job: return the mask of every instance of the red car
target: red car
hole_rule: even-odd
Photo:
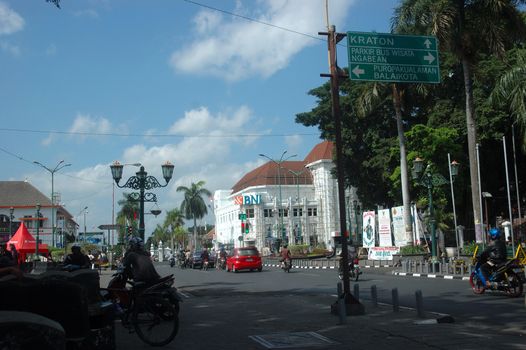
[[[261,273],[262,269],[262,261],[258,251],[256,247],[241,247],[239,248],[234,248],[234,249],[227,258],[226,265],[227,272],[228,271],[236,272],[240,270],[256,270]]]

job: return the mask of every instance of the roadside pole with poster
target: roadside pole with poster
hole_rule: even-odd
[[[403,206],[400,206],[391,208],[391,211],[393,223],[393,231],[395,243],[395,246],[399,247],[407,245],[407,241],[405,232],[404,213]]]
[[[391,226],[390,209],[383,209],[378,211],[378,217],[379,239],[379,247],[389,247],[393,246],[392,242],[391,233]]]
[[[375,246],[375,236],[376,232],[375,223],[375,211],[364,211],[363,214],[363,247],[368,248]]]

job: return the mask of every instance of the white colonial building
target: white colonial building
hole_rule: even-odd
[[[333,236],[339,234],[339,214],[337,180],[331,175],[335,165],[332,159],[333,144],[327,140],[314,147],[303,161],[270,161],[246,174],[229,190],[218,190],[214,192],[215,236],[216,246],[223,245],[231,246],[256,245],[261,252],[265,246],[273,249],[283,241],[293,244],[307,244],[313,246],[322,244],[328,247],[333,246]],[[353,200],[348,193],[346,200]]]

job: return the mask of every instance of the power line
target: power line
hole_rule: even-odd
[[[83,136],[102,136],[125,137],[155,137],[178,138],[227,138],[250,137],[274,137],[297,136],[309,136],[318,135],[318,133],[294,133],[272,134],[251,133],[243,134],[234,134],[214,135],[210,134],[194,135],[168,134],[157,134],[111,133],[89,132],[79,132],[67,131],[23,129],[5,128],[0,128],[0,131],[11,132],[27,133],[50,134],[72,135]]]
[[[288,28],[276,25],[249,17],[231,12],[200,3],[195,1],[189,0],[182,0],[191,4],[223,13],[236,17],[238,17],[246,20],[279,29],[285,31],[304,36],[317,40],[325,42],[325,39],[316,36],[301,32]]]

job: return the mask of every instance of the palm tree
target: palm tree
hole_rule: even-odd
[[[405,238],[408,245],[412,245],[413,241],[413,229],[412,225],[409,189],[409,184],[407,164],[407,158],[406,145],[402,117],[402,100],[405,92],[405,88],[401,88],[394,82],[390,87],[385,84],[373,83],[370,89],[365,90],[358,100],[357,110],[360,115],[364,116],[370,113],[383,102],[386,96],[390,96],[392,100],[395,113],[399,143],[400,163],[400,169],[402,196],[403,208],[404,208]]]
[[[510,113],[515,117],[515,120],[521,127],[523,137],[522,148],[526,148],[526,141],[524,137],[526,128],[526,50],[518,50],[516,63],[512,66],[510,70],[504,73],[496,85],[490,97],[490,100],[495,103],[504,102],[509,108]]]
[[[119,238],[121,242],[126,234],[126,227],[131,227],[134,232],[136,229],[135,220],[136,214],[139,209],[138,202],[132,200],[129,194],[123,192],[123,199],[119,200],[118,204],[121,208],[117,215],[116,221],[121,227],[119,235]]]
[[[168,211],[164,221],[163,226],[169,234],[171,241],[171,249],[174,250],[174,237],[176,233],[176,229],[184,225],[184,216],[182,212],[178,209],[173,209]],[[184,245],[184,236],[183,238],[183,247]]]
[[[203,187],[206,181],[201,181],[191,184],[190,188],[183,186],[179,186],[177,189],[178,192],[184,192],[184,198],[181,204],[180,209],[184,214],[186,219],[193,219],[194,226],[193,227],[193,244],[195,249],[197,241],[197,219],[203,218],[207,213],[207,206],[205,202],[202,197],[203,195],[209,197],[212,195],[210,191]]]
[[[442,48],[448,50],[454,54],[462,65],[465,91],[468,150],[473,211],[477,242],[482,242],[482,224],[480,220],[480,206],[481,196],[479,192],[478,166],[476,154],[477,130],[472,81],[472,67],[477,61],[477,55],[482,52],[487,52],[502,55],[505,51],[507,44],[512,44],[516,38],[520,38],[525,32],[525,24],[518,9],[519,4],[525,4],[525,0],[404,0],[395,10],[395,15],[393,19],[393,26],[398,29],[407,28],[422,30],[437,36]]]

